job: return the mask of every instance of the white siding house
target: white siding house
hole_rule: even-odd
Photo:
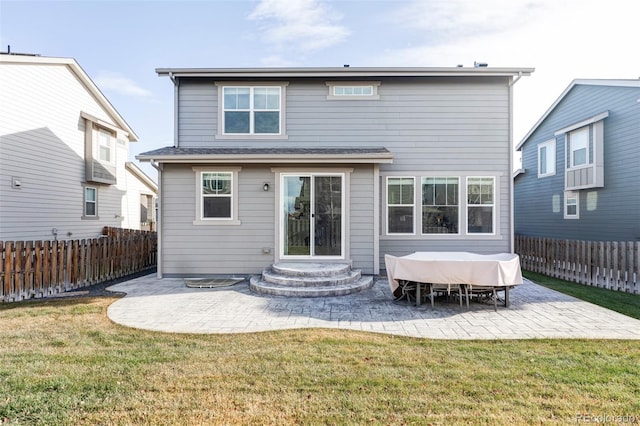
[[[93,238],[100,235],[103,226],[140,228],[140,209],[128,207],[130,198],[139,204],[141,194],[153,194],[153,188],[146,188],[141,193],[140,185],[125,168],[130,144],[138,137],[74,59],[12,54],[1,54],[0,61],[0,240],[40,240]]]

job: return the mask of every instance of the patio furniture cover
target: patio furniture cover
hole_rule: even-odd
[[[407,256],[397,257],[385,254],[385,264],[390,288],[393,294],[399,286],[398,280],[402,280],[438,284],[463,284],[492,287],[510,287],[523,283],[520,267],[519,258],[516,254],[503,253],[487,255],[466,252],[416,252]]]

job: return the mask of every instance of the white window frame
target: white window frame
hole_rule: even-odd
[[[83,212],[82,219],[99,219],[98,210],[98,187],[96,186],[83,185]],[[92,215],[87,213],[87,203],[93,203],[95,212],[96,213]],[[87,198],[87,190],[93,190],[95,199],[91,201]]]
[[[466,227],[467,235],[496,235],[496,219],[497,213],[496,198],[497,197],[496,190],[496,176],[468,176],[466,179],[466,191],[465,196],[467,215]],[[479,179],[483,180],[487,179],[491,179],[492,183],[492,203],[488,204],[482,203],[482,199],[480,204],[472,204],[468,202],[470,181],[474,179]],[[487,207],[492,207],[492,232],[470,232],[470,218],[468,212],[470,208],[484,208]]]
[[[579,191],[565,191],[564,196],[564,219],[580,219],[579,196]],[[576,209],[576,214],[569,214],[568,210],[570,205],[575,205]],[[572,204],[569,203],[570,200],[575,200]]]
[[[193,167],[195,178],[195,218],[193,222],[194,225],[240,225],[241,223],[238,217],[239,194],[238,193],[238,177],[241,167],[227,167],[223,168],[213,167]],[[205,196],[202,191],[202,181],[204,173],[227,173],[231,175],[231,192],[228,196],[231,200],[231,213],[230,217],[224,218],[204,218],[204,205],[203,200]]]
[[[289,82],[216,82],[215,84],[218,88],[218,121],[216,139],[287,139],[286,130],[286,88]],[[250,122],[249,133],[225,133],[225,111],[235,111],[225,109],[224,100],[224,92],[226,88],[246,88],[250,90],[250,104],[249,109],[241,110],[249,112],[249,118]],[[255,133],[254,124],[254,115],[256,111],[279,111],[279,133]],[[280,97],[279,102],[279,109],[267,109],[254,110],[254,90],[257,88],[278,88]]]
[[[379,81],[329,81],[325,83],[329,87],[329,92],[327,96],[327,100],[375,100],[379,99],[378,88],[381,82]],[[359,88],[365,88],[363,87],[371,88],[371,92],[366,94],[362,93],[357,93]],[[344,91],[342,94],[338,89],[343,89]],[[343,93],[351,91],[353,93]]]
[[[112,166],[116,166],[116,136],[110,131],[100,127],[94,126],[94,139],[96,142],[94,145],[94,158],[99,162],[103,164],[107,164]],[[103,148],[107,150],[109,159],[102,158]]]
[[[538,144],[538,178],[556,175],[556,141],[557,140],[554,139]],[[546,167],[546,171],[543,173],[543,163]]]
[[[460,176],[438,176],[434,175],[432,176],[420,176],[420,192],[421,210],[426,206],[441,207],[451,207],[455,205],[444,204],[445,205],[434,204],[425,205],[422,200],[423,188],[426,179],[456,179],[458,187],[457,196],[457,203],[455,206],[458,208],[457,223],[457,233],[425,233],[422,226],[424,212],[420,211],[420,230],[422,235],[432,236],[435,235],[441,236],[452,235],[460,235],[461,231],[461,193],[462,185]]]
[[[591,164],[591,160],[589,150],[591,129],[591,125],[587,125],[587,126],[571,131],[566,134],[568,150],[569,150],[569,169],[571,169],[587,167]],[[585,162],[580,164],[575,164],[574,152],[576,151],[573,136],[580,133],[586,133],[586,140],[584,146],[579,149],[585,149]]]
[[[416,176],[386,176],[384,189],[385,193],[385,233],[388,235],[398,236],[399,235],[416,235]],[[392,179],[410,179],[413,183],[412,204],[391,204],[388,197],[389,191],[389,181]],[[412,232],[407,233],[395,232],[389,232],[389,211],[391,207],[412,207]]]

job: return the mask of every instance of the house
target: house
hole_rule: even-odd
[[[595,241],[640,241],[640,129],[640,80],[577,80],[573,81],[544,114],[516,147],[522,154],[522,169],[515,175],[515,222],[517,235]]]
[[[152,180],[149,176],[134,163],[126,161],[125,164],[125,185],[127,189],[127,197],[123,200],[126,204],[123,203],[123,210],[125,213],[123,219],[122,228],[149,231],[155,231],[156,215],[156,204],[158,189],[156,182]]]
[[[141,197],[145,197],[145,206],[153,205],[157,189],[149,178],[141,175],[139,169],[126,166],[130,143],[139,139],[135,133],[74,59],[20,54],[0,54],[0,79],[2,86],[0,106],[0,240],[59,240],[93,238],[99,236],[104,226],[141,229]]]
[[[175,145],[137,155],[138,160],[152,162],[159,169],[159,276],[207,276],[260,273],[272,263],[348,263],[365,274],[377,275],[384,266],[384,254],[404,255],[416,251],[472,251],[480,253],[512,252],[513,248],[512,197],[512,85],[522,76],[531,75],[531,68],[342,68],[185,69],[161,68],[156,73],[169,78],[175,89]]]

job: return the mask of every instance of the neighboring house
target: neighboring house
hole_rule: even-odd
[[[515,148],[522,152],[522,169],[515,173],[515,207],[516,233],[521,235],[567,239],[602,241],[606,240],[623,241],[640,240],[640,80],[574,80]]]
[[[122,211],[125,212],[121,226],[123,228],[150,231],[155,231],[156,215],[156,204],[158,189],[157,184],[137,166],[131,162],[125,162],[126,179],[125,184],[127,191],[126,196],[123,200]]]
[[[159,170],[159,276],[179,276],[259,273],[274,262],[349,262],[365,274],[378,274],[384,267],[384,254],[404,255],[416,251],[471,251],[481,253],[513,252],[512,197],[512,85],[521,76],[530,75],[530,68],[340,68],[236,69],[157,69],[158,75],[170,77],[175,89],[175,145],[142,154],[136,158],[156,164]]]
[[[144,185],[137,182],[141,177],[125,168],[129,150],[129,143],[137,140],[137,136],[75,60],[68,58],[41,57],[36,55],[0,54],[0,240],[57,240],[92,238],[99,236],[104,226],[140,228],[140,197],[153,195],[154,190],[144,178]]]

